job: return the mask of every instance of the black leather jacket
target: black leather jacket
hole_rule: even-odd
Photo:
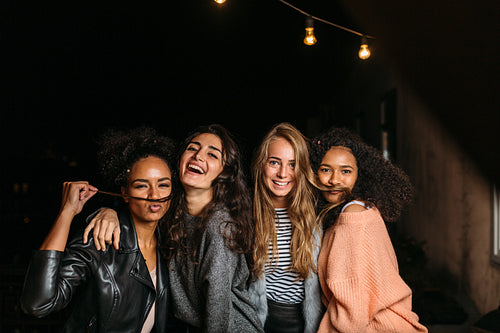
[[[119,214],[121,233],[119,250],[115,250],[113,246],[108,246],[105,252],[95,250],[93,238],[86,244],[82,244],[82,238],[80,234],[68,244],[64,253],[50,250],[36,252],[29,265],[21,298],[21,304],[24,311],[37,317],[42,317],[65,307],[72,301],[72,311],[64,326],[63,332],[140,332],[148,313],[156,299],[155,332],[166,332],[167,312],[169,293],[167,268],[157,249],[157,284],[155,289],[144,259],[139,249],[134,225],[127,209]]]

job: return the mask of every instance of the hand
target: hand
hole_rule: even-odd
[[[83,207],[88,200],[97,193],[97,188],[91,185],[86,181],[81,181],[77,182],[63,182],[62,198],[61,209],[61,213],[66,213],[73,216],[73,217],[78,214],[82,211]]]
[[[61,208],[57,218],[47,236],[40,247],[40,250],[49,250],[64,251],[70,230],[70,227],[74,217],[81,212],[82,208],[89,199],[97,193],[97,188],[88,184],[85,180],[78,182],[64,182],[63,184]]]
[[[112,209],[106,208],[102,208],[99,212],[90,222],[87,226],[84,231],[83,240],[84,243],[87,243],[90,232],[93,229],[94,242],[97,250],[105,251],[106,247],[106,244],[113,244],[114,248],[118,250],[119,248],[120,229],[118,217],[116,212]]]

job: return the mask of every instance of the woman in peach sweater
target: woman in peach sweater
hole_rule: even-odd
[[[426,328],[418,322],[418,317],[411,309],[412,292],[399,274],[396,256],[384,221],[394,221],[398,218],[403,207],[412,199],[412,186],[406,174],[388,161],[375,149],[367,145],[356,135],[345,129],[334,128],[312,141],[311,162],[321,184],[330,186],[330,191],[322,191],[323,209],[319,216],[323,223],[325,233],[318,261],[318,274],[322,290],[322,300],[327,309],[322,319],[318,332],[427,332]]]

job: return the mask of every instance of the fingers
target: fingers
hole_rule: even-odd
[[[86,181],[80,181],[76,182],[64,182],[63,185],[61,209],[74,215],[79,214],[83,208],[86,202],[97,193],[96,191],[97,189]]]
[[[97,250],[100,250],[105,251],[106,247],[106,245],[103,239],[100,239],[99,236],[101,233],[102,225],[103,221],[102,220],[98,220],[96,219],[99,219],[99,213],[94,220],[96,220],[96,225],[95,226],[93,232],[94,243]]]
[[[114,231],[113,232],[113,242],[114,248],[118,250],[119,249],[119,245],[120,235],[121,232],[119,227],[115,227]]]
[[[87,239],[87,235],[93,227],[93,232],[94,242],[97,250],[105,251],[107,244],[112,244],[117,249],[119,249],[119,243],[120,231],[118,218],[116,213],[114,210],[106,208],[102,208],[96,216],[94,217],[85,230],[84,237],[84,241],[88,240]]]
[[[90,222],[84,230],[83,235],[83,242],[85,245],[88,241],[88,235],[89,235],[91,230],[94,228],[95,222],[95,218],[90,221]]]

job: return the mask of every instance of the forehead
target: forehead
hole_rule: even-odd
[[[135,175],[139,174],[150,173],[163,174],[169,177],[171,173],[167,163],[163,159],[153,156],[148,157],[139,159],[137,162],[135,162],[130,173]]]
[[[271,142],[269,145],[268,150],[268,157],[272,157],[277,158],[284,160],[295,160],[295,155],[294,150],[290,142],[289,142],[285,139],[281,137],[279,137]]]
[[[355,165],[357,164],[356,159],[353,154],[350,148],[339,146],[334,146],[329,149],[326,153],[322,160],[322,164],[344,164]]]
[[[193,138],[190,142],[195,142],[200,144],[202,146],[212,146],[220,150],[222,150],[222,142],[219,136],[216,135],[211,133],[201,133]]]

